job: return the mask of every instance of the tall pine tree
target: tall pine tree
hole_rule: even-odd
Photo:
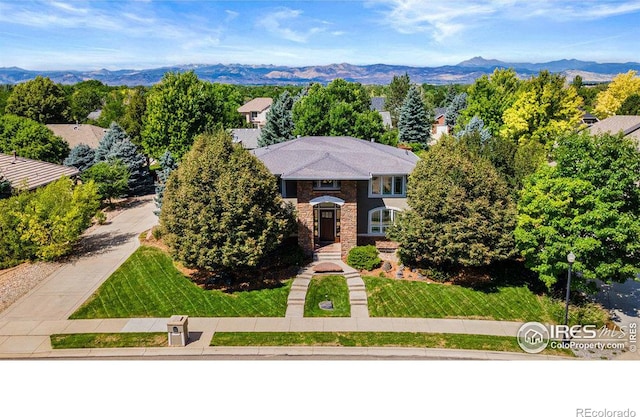
[[[284,91],[273,103],[266,117],[266,124],[262,130],[257,146],[261,147],[290,140],[294,138],[294,125],[292,117],[292,109],[294,101],[288,91]]]
[[[169,151],[167,150],[162,156],[159,161],[161,168],[158,172],[157,170],[158,181],[156,184],[156,195],[154,199],[157,208],[154,212],[155,216],[159,216],[161,211],[166,183],[172,171],[176,170],[178,167],[177,161],[173,157]]]
[[[409,90],[402,106],[398,123],[399,135],[399,141],[401,142],[422,144],[422,146],[426,146],[430,139],[430,124],[420,92],[416,86],[412,85]]]
[[[103,137],[100,141],[95,151],[95,155],[94,160],[95,163],[106,161],[111,150],[115,143],[128,139],[128,135],[120,125],[115,122],[112,122],[109,128]]]

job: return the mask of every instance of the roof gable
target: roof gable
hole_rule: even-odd
[[[417,156],[409,151],[377,143],[350,137],[309,136],[253,150],[252,153],[262,161],[272,173],[286,179],[302,179],[306,180],[319,179],[367,179],[374,174],[388,175],[395,174],[410,174],[418,160]]]
[[[273,99],[268,97],[262,97],[256,98],[251,100],[243,105],[239,109],[238,107],[238,112],[242,113],[255,112],[261,112],[269,108],[273,104]]]

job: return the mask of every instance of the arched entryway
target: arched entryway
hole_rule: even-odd
[[[344,200],[333,196],[323,196],[312,199],[309,203],[313,206],[314,212],[314,228],[313,233],[315,242],[321,244],[340,242],[340,229],[341,207],[344,203]]]

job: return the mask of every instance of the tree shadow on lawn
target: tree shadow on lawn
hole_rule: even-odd
[[[251,291],[280,288],[286,285],[285,281],[295,276],[299,269],[296,265],[282,268],[270,269],[261,268],[231,271],[216,271],[196,270],[189,275],[190,280],[203,289],[208,290],[219,290],[230,294],[238,292]]]
[[[531,291],[536,294],[541,294],[549,292],[543,282],[539,280],[536,273],[526,268],[523,262],[515,260],[506,260],[488,266],[459,268],[455,271],[451,271],[451,283],[487,293],[496,293],[500,288],[507,287],[520,287],[525,286]]]

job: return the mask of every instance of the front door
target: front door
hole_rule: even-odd
[[[319,225],[319,241],[335,241],[335,210],[320,210],[319,213],[320,218]]]

